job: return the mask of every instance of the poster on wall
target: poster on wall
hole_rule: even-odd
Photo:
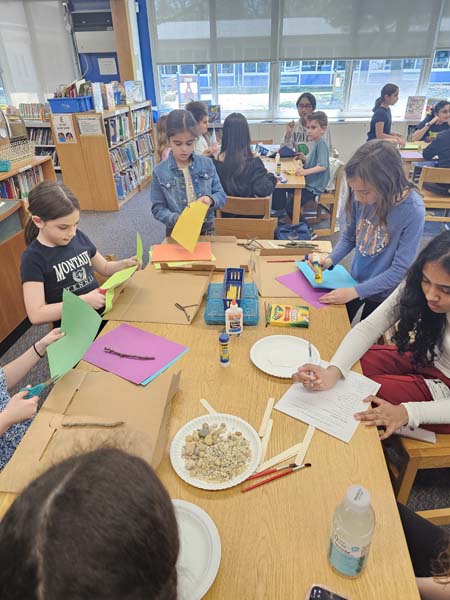
[[[72,114],[54,114],[52,116],[54,132],[58,143],[77,143],[77,139],[74,128],[73,119]]]
[[[198,80],[198,75],[177,75],[178,94],[180,107],[184,107],[187,103],[193,100],[200,100]]]
[[[422,118],[423,109],[425,105],[426,97],[424,96],[409,96],[408,99],[405,114],[405,120],[412,121],[420,121]]]

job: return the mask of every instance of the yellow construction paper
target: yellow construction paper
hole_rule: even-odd
[[[206,204],[200,201],[194,201],[185,208],[179,217],[170,236],[183,247],[190,252],[193,252],[197,243],[208,208]]]

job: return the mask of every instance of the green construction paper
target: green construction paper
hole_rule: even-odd
[[[126,281],[134,274],[137,269],[137,266],[132,266],[118,271],[111,276],[101,285],[101,289],[106,290],[110,290],[121,285]],[[136,255],[139,261],[142,262],[143,256],[143,245],[142,238],[138,232],[136,235]],[[111,308],[112,302],[113,294],[108,296],[111,302],[111,306],[105,312]]]
[[[99,314],[88,304],[81,299],[65,289],[63,292],[63,303],[61,325],[61,330],[65,333],[64,337],[49,346],[47,352],[51,377],[62,377],[80,361],[95,338],[102,320]]]
[[[111,310],[115,293],[115,289],[111,288],[106,291],[105,296],[105,306],[104,310],[102,314],[104,315],[106,313]]]
[[[137,232],[136,237],[136,255],[139,261],[142,262],[143,256],[143,244],[142,239],[139,233],[140,232]]]

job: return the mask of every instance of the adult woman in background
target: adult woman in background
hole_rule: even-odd
[[[232,113],[226,117],[223,127],[221,151],[215,164],[222,186],[227,195],[242,197],[262,197],[271,195],[276,185],[277,181],[274,175],[268,172],[260,158],[254,156],[250,147],[250,135],[248,123],[244,115],[240,113]]]

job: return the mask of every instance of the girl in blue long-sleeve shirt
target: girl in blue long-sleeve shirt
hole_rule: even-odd
[[[214,209],[219,209],[223,207],[226,201],[226,195],[223,189],[213,162],[210,158],[194,154],[195,141],[198,135],[197,124],[191,113],[185,110],[174,110],[167,116],[166,127],[168,140],[172,152],[166,160],[158,164],[154,171],[150,194],[152,203],[152,211],[155,218],[165,224],[167,235],[170,235],[179,216],[190,203],[197,200],[203,202],[209,207],[201,231],[201,235],[214,235]]]
[[[381,140],[373,140],[360,147],[344,168],[351,193],[347,207],[347,225],[333,251],[322,262],[323,269],[331,268],[354,249],[355,252],[350,273],[358,283],[353,287],[333,290],[321,297],[320,301],[329,304],[345,304],[351,321],[359,309],[363,305],[362,319],[368,316],[399,284],[415,258],[423,231],[425,212],[423,201],[414,184],[406,179],[400,155],[391,143]]]

